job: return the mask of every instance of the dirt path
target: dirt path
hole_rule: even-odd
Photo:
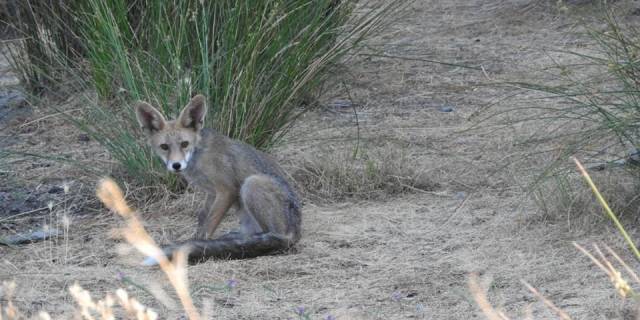
[[[522,189],[534,172],[524,171],[539,163],[522,159],[522,150],[514,146],[522,132],[516,129],[487,133],[461,131],[471,126],[483,109],[511,95],[512,91],[485,84],[506,80],[532,80],[540,76],[540,68],[552,64],[545,50],[575,50],[586,43],[571,33],[581,12],[594,12],[594,5],[569,5],[569,12],[562,12],[552,4],[529,1],[461,1],[419,1],[414,4],[410,13],[372,41],[371,46],[382,55],[427,59],[485,68],[485,72],[461,67],[433,64],[415,60],[373,57],[350,67],[350,94],[362,105],[360,130],[371,149],[390,143],[408,149],[412,164],[441,187],[436,192],[387,199],[384,203],[354,203],[338,209],[319,208],[308,213],[307,226],[309,234],[303,252],[335,238],[356,244],[349,248],[332,249],[327,253],[337,261],[348,256],[356,265],[353,271],[321,272],[317,277],[341,284],[339,289],[316,289],[328,295],[343,295],[352,309],[358,309],[364,319],[400,319],[404,318],[467,319],[477,315],[477,309],[468,292],[467,277],[470,272],[481,273],[494,303],[516,317],[521,316],[526,306],[535,301],[519,280],[526,280],[576,318],[621,318],[625,313],[606,278],[572,247],[571,241],[605,241],[611,244],[620,243],[614,233],[604,232],[602,236],[570,228],[571,219],[557,212],[557,220],[545,221]],[[347,130],[340,121],[326,121],[332,117],[322,114],[306,118],[301,135],[307,130],[320,135],[318,142],[347,135],[353,137],[355,129]],[[499,104],[493,112],[532,103],[525,95]],[[541,318],[550,316],[539,303],[533,305],[534,314]],[[305,140],[291,149],[302,150],[310,144]],[[340,273],[344,279],[335,280]]]
[[[188,268],[194,287],[194,297],[220,319],[294,319],[294,307],[303,306],[317,320],[330,313],[341,319],[460,319],[481,318],[467,288],[468,273],[478,272],[494,304],[518,318],[529,304],[538,319],[551,316],[521,284],[523,278],[577,319],[622,319],[625,313],[606,278],[570,245],[573,240],[604,240],[611,244],[620,244],[615,234],[574,231],[562,218],[544,221],[522,189],[533,173],[521,169],[537,165],[518,158],[517,131],[463,132],[487,106],[500,101],[511,93],[507,90],[485,85],[499,79],[522,79],[549,62],[542,48],[572,49],[582,42],[569,34],[575,17],[557,10],[555,6],[542,1],[416,0],[407,14],[369,42],[372,53],[406,59],[370,57],[346,64],[344,86],[337,82],[322,101],[328,107],[334,101],[351,99],[357,103],[358,127],[351,109],[326,108],[306,115],[277,152],[295,170],[296,162],[333,153],[340,165],[340,155],[352,153],[358,128],[361,137],[358,147],[362,153],[373,155],[403,154],[389,159],[410,168],[432,187],[398,195],[330,203],[308,200],[305,206],[304,236],[296,254],[241,261],[211,261]],[[104,211],[96,211],[90,219],[72,225],[68,238],[32,245],[20,250],[1,249],[0,279],[16,279],[18,303],[33,311],[44,308],[58,314],[70,311],[59,303],[70,299],[63,289],[76,281],[99,296],[120,286],[138,282],[158,291],[160,272],[136,267],[134,259],[115,258],[120,249],[109,236],[108,230],[120,222]],[[145,220],[156,238],[163,241],[187,236],[193,228],[183,212],[192,212],[197,207],[198,195],[188,194],[145,207]],[[130,286],[131,291],[172,318],[181,313],[175,306],[161,306],[148,293]],[[230,292],[213,288],[232,278],[238,280],[238,286]],[[429,63],[418,59],[442,61],[485,68],[483,70]],[[529,102],[524,98],[501,103],[497,108],[524,106]],[[231,228],[235,222],[227,220],[222,228]],[[576,4],[571,10],[589,10]]]

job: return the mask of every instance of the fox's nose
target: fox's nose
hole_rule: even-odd
[[[177,171],[179,171],[181,168],[181,164],[178,162],[176,162],[172,164],[172,168]]]

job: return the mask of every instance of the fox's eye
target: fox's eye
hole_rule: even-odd
[[[166,144],[161,144],[160,147],[162,150],[168,150],[169,148],[170,147]]]
[[[183,141],[181,144],[181,148],[185,148],[188,147],[189,143],[188,141]]]

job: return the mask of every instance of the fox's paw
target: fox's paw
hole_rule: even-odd
[[[149,267],[159,265],[159,264],[158,260],[153,257],[147,257],[147,258],[143,260],[142,265],[145,266]]]
[[[170,261],[173,256],[173,254],[175,250],[175,246],[166,246],[162,248],[162,249],[164,256]],[[154,257],[149,257],[145,258],[142,263],[143,266],[154,266],[159,265],[159,260]]]

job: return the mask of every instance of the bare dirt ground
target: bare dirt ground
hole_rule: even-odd
[[[466,131],[492,104],[493,111],[549,101],[527,99],[526,94],[505,101],[514,91],[490,84],[503,80],[533,79],[540,76],[539,69],[552,63],[544,50],[579,49],[586,43],[575,32],[577,19],[598,10],[588,1],[569,2],[567,11],[559,10],[554,1],[419,0],[402,16],[368,42],[370,56],[360,56],[348,61],[321,101],[322,108],[307,114],[290,133],[283,145],[274,151],[294,176],[307,165],[344,167],[356,147],[380,166],[389,164],[391,175],[411,175],[413,183],[399,192],[322,199],[308,191],[304,208],[304,237],[293,254],[237,261],[211,261],[188,267],[195,301],[219,319],[296,319],[293,309],[302,305],[314,320],[330,314],[342,319],[458,319],[483,318],[466,287],[469,273],[479,273],[493,304],[520,319],[528,308],[537,318],[554,318],[521,284],[524,279],[576,319],[629,319],[629,308],[620,300],[607,278],[571,245],[571,241],[603,241],[626,253],[618,235],[602,221],[594,227],[575,226],[573,218],[561,212],[541,213],[523,188],[543,165],[545,159],[524,159],[516,141],[536,128]],[[45,224],[65,230],[65,220],[70,220],[65,235],[52,240],[14,248],[0,247],[0,280],[16,280],[16,304],[31,313],[45,308],[54,314],[70,314],[68,287],[76,281],[99,297],[122,286],[171,320],[182,313],[175,303],[163,304],[151,294],[161,291],[174,295],[159,270],[139,267],[140,257],[128,250],[109,232],[122,222],[90,200],[94,179],[75,177],[72,164],[38,158],[20,166],[26,170],[7,175],[7,180],[25,185],[22,198],[35,203],[21,211],[42,210],[16,217],[0,214],[3,233],[16,232],[26,224],[34,227]],[[108,157],[99,146],[65,124],[61,118],[35,108],[31,117],[9,124],[2,133],[19,150],[73,151],[73,156],[88,163],[97,158],[108,163]],[[191,237],[195,222],[193,214],[199,204],[200,195],[191,192],[181,195],[167,195],[140,207],[150,233],[160,242]],[[456,66],[428,63],[423,59],[484,67],[484,71]],[[352,100],[358,117],[357,126],[353,109],[340,107],[342,100]],[[0,189],[0,194],[15,204],[19,196]],[[231,290],[221,289],[230,278],[239,284]],[[233,228],[235,219],[229,217],[221,229]],[[633,1],[619,1],[617,5],[633,7]],[[635,19],[630,8],[626,19]],[[59,185],[69,183],[68,193]],[[51,212],[45,205],[55,203]],[[1,207],[8,210],[8,200]]]

